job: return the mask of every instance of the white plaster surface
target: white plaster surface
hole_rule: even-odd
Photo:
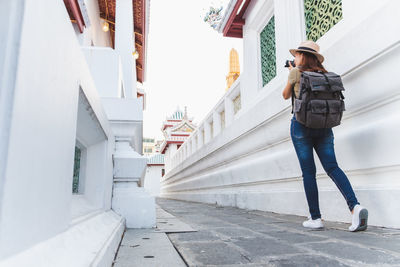
[[[106,97],[121,98],[123,94],[122,77],[122,72],[120,59],[118,53],[110,47],[83,47],[82,50],[83,51],[88,65],[90,69],[99,94],[102,97]]]
[[[71,218],[78,218],[94,211],[99,210],[97,207],[89,202],[84,195],[78,194],[74,194],[71,199]]]
[[[122,216],[126,219],[126,228],[150,228],[155,227],[156,223],[155,198],[151,196],[143,187],[137,187],[136,183],[128,182],[116,182],[114,186],[112,202],[112,207],[115,212]]]
[[[160,193],[160,181],[162,177],[162,170],[165,166],[149,165],[148,165],[146,169],[146,171],[144,181],[144,186],[147,191],[153,196],[158,196]]]
[[[124,219],[111,211],[107,211],[100,214],[88,220],[69,228],[68,230],[45,241],[38,243],[32,247],[3,261],[0,260],[0,266],[5,267],[37,266],[46,267],[63,267],[80,266],[84,267],[91,266],[111,266],[114,256],[116,252],[124,230]]]
[[[15,16],[23,16],[23,21],[20,39],[10,45],[20,48],[9,52],[6,57],[19,57],[18,64],[9,66],[16,76],[15,86],[10,89],[14,92],[12,109],[7,111],[11,119],[10,127],[2,130],[8,131],[9,138],[6,166],[1,178],[3,186],[1,191],[0,214],[0,258],[11,255],[67,230],[70,222],[72,174],[77,127],[79,93],[81,89],[92,114],[90,120],[95,121],[97,127],[102,133],[101,137],[87,144],[90,148],[94,143],[112,136],[109,126],[93,81],[78,43],[63,2],[46,2],[24,1],[19,3],[23,8]],[[97,178],[98,185],[95,189],[95,194],[88,193],[94,205],[106,209],[110,202],[106,197],[111,197],[111,188],[109,183],[112,179],[110,150],[104,146],[103,159],[102,173]],[[48,23],[48,19],[52,21],[51,28]],[[15,11],[10,7],[9,12]],[[108,183],[109,187],[102,187]]]
[[[108,34],[101,31],[97,0],[85,0],[92,25],[82,34],[76,32],[62,1],[42,1],[19,0],[15,1],[0,1],[1,33],[0,52],[1,83],[0,98],[1,103],[0,176],[0,266],[110,266],[124,229],[124,219],[110,211],[113,182],[113,167],[112,154],[115,148],[114,135],[100,97],[109,90],[119,97],[123,96],[121,70],[118,55],[109,48],[87,48],[91,45],[109,46]],[[72,195],[72,180],[74,161],[74,150],[77,142],[82,150],[79,195]],[[131,138],[132,144],[141,142],[141,124],[137,135]],[[134,113],[140,104],[138,100],[133,109]],[[106,70],[99,66],[110,66]],[[109,69],[109,76],[103,75]],[[104,78],[99,82],[98,77]]]
[[[134,121],[143,121],[143,99],[141,98],[128,99],[110,98],[102,98],[103,104],[104,102],[104,107],[107,113],[109,120]]]
[[[144,174],[146,167],[147,159],[132,149],[127,141],[117,141],[117,148],[114,154],[114,179],[123,179],[128,180],[143,181]]]
[[[128,0],[117,0],[116,3],[115,37],[115,49],[119,54],[121,58],[123,74],[124,85],[126,93],[126,98],[136,98],[137,89],[136,88],[136,65],[135,60],[132,54],[134,50],[135,35],[133,34],[134,30],[134,26],[132,22],[133,20],[133,2]]]

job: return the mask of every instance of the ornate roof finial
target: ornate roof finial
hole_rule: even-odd
[[[183,118],[187,120],[188,119],[187,112],[187,106],[185,106],[184,109],[184,117]]]
[[[210,7],[209,11],[205,14],[205,16],[203,20],[207,23],[215,30],[216,30],[222,19],[222,12],[223,8],[222,5],[218,8],[217,8],[210,6]]]

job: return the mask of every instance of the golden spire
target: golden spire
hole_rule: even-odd
[[[240,68],[238,52],[233,48],[232,48],[230,52],[230,57],[229,72],[227,76],[226,75],[227,85],[226,91],[229,89],[234,82],[240,75]]]

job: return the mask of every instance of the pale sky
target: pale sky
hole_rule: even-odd
[[[229,51],[234,47],[239,53],[241,68],[243,60],[242,53],[242,39],[224,37],[202,20],[210,5],[217,6],[222,5],[226,6],[228,0],[168,0],[150,0],[150,23],[148,39],[147,66],[147,75],[144,88],[147,95],[143,126],[143,136],[158,139],[164,139],[161,130],[162,122],[176,110],[178,105],[183,112],[185,106],[187,106],[189,117],[194,117],[194,123],[198,125],[211,110],[225,93],[226,79],[229,69]]]

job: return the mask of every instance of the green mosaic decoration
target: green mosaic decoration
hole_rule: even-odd
[[[304,0],[305,15],[306,27],[306,35],[308,40],[316,41],[327,32],[336,24],[342,19],[342,0]]]
[[[276,54],[275,31],[275,20],[273,16],[260,34],[261,58],[262,75],[263,83],[263,87],[276,76]]]
[[[77,147],[75,147],[75,155],[74,162],[73,179],[72,192],[76,194],[77,193],[79,193],[79,174],[80,168],[81,150]]]

